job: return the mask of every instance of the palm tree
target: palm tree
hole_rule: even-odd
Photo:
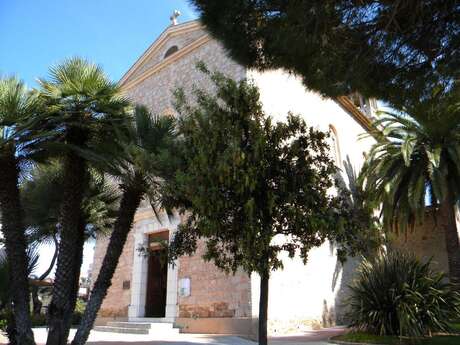
[[[337,254],[350,252],[353,253],[359,253],[366,258],[373,257],[378,253],[384,243],[384,236],[379,219],[374,212],[378,207],[377,203],[371,199],[369,195],[370,191],[364,188],[362,178],[360,178],[361,172],[356,172],[348,155],[343,162],[344,174],[341,172],[336,173],[335,182],[339,203],[338,207],[341,211],[343,220],[346,224],[344,227],[345,231],[337,238],[337,242],[349,248],[345,251],[338,247]]]
[[[153,205],[153,209],[156,210],[156,204],[161,183],[161,178],[167,178],[174,170],[173,155],[170,154],[175,135],[174,128],[174,118],[168,117],[151,116],[145,107],[136,107],[134,114],[134,125],[132,129],[132,141],[128,143],[125,148],[126,157],[130,163],[125,165],[118,177],[120,181],[120,188],[122,192],[121,200],[116,220],[110,238],[107,251],[102,262],[101,269],[95,282],[80,325],[73,341],[72,345],[81,345],[85,344],[96,318],[97,314],[111,284],[111,281],[133,222],[135,213],[142,199],[147,196]]]
[[[53,143],[48,146],[50,151],[56,150],[57,154],[62,156],[63,166],[63,187],[60,217],[61,232],[56,272],[52,300],[49,309],[49,329],[47,345],[62,345],[66,344],[71,321],[71,316],[76,302],[85,231],[82,203],[89,181],[88,171],[90,163],[101,165],[116,164],[115,153],[119,147],[118,143],[119,133],[127,118],[125,112],[128,102],[120,96],[120,89],[107,78],[100,67],[79,58],[72,58],[51,69],[49,80],[41,80],[41,93],[52,113],[48,122],[55,134]]]
[[[370,152],[364,172],[366,188],[372,192],[372,197],[382,203],[382,214],[385,227],[397,231],[406,231],[408,227],[424,220],[426,212],[427,200],[431,202],[436,219],[440,220],[445,234],[445,241],[448,255],[449,275],[452,282],[460,284],[460,250],[458,230],[456,224],[455,207],[460,195],[460,104],[458,100],[458,91],[454,90],[448,97],[435,96],[421,103],[404,114],[386,113],[377,121],[376,126],[385,128]]]
[[[10,310],[13,306],[11,298],[11,288],[9,271],[10,269],[8,258],[4,250],[0,246],[0,315],[3,315],[6,319],[7,324],[6,327],[6,333],[8,337],[10,345],[15,345],[19,343],[17,341],[18,331],[14,316],[12,319]],[[26,250],[27,264],[26,268],[27,276],[29,276],[33,274],[37,267],[39,258],[38,247],[34,244],[28,245]]]
[[[29,92],[23,83],[15,78],[0,79],[0,209],[2,228],[5,240],[6,253],[9,263],[11,291],[14,304],[14,317],[17,330],[17,344],[34,344],[34,340],[29,313],[29,299],[27,273],[27,261],[26,250],[27,246],[22,218],[22,209],[20,200],[19,183],[22,166],[30,157],[34,150],[29,130],[36,117],[40,102],[36,94]]]
[[[53,245],[54,253],[47,269],[35,279],[43,280],[50,274],[55,265],[58,253],[58,242],[61,227],[59,222],[60,206],[62,202],[63,189],[62,166],[57,160],[47,164],[39,164],[32,171],[28,180],[21,184],[21,198],[24,210],[25,220],[29,242],[39,245]],[[118,200],[118,192],[103,177],[93,172],[90,181],[88,189],[84,192],[83,203],[83,211],[85,227],[85,240],[90,237],[94,238],[98,234],[108,233],[108,229],[112,227]],[[35,314],[40,312],[41,306],[37,298],[38,286],[31,286]]]

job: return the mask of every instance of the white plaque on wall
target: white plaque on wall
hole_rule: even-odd
[[[179,296],[182,297],[187,297],[191,295],[191,279],[188,277],[183,278],[179,279]]]

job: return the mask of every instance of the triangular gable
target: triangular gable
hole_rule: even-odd
[[[123,75],[118,84],[122,87],[138,77],[147,69],[152,66],[147,66],[148,64],[152,64],[151,60],[161,53],[171,39],[181,35],[191,35],[192,39],[202,36],[206,35],[200,22],[196,20],[176,25],[169,25],[160,35],[141,56],[129,70]],[[179,47],[180,50],[186,47]],[[153,65],[156,64],[154,60]]]

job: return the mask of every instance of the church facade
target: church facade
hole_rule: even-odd
[[[163,265],[157,255],[144,256],[145,249],[159,250],[158,241],[171,239],[181,221],[181,217],[156,219],[146,202],[138,210],[107,296],[99,313],[98,324],[103,324],[109,320],[132,321],[158,321],[175,323],[184,332],[237,334],[252,335],[257,321],[259,284],[257,275],[249,276],[242,271],[228,276],[210,263],[202,261],[203,246],[199,246],[196,254],[179,258],[175,265]],[[258,72],[246,69],[229,58],[221,44],[210,36],[197,20],[187,23],[169,26],[121,79],[120,84],[127,96],[136,103],[146,105],[153,113],[174,114],[172,92],[180,86],[188,94],[195,87],[210,89],[208,78],[194,67],[198,61],[203,61],[210,70],[217,70],[235,79],[250,78],[260,88],[261,101],[266,112],[276,120],[283,120],[289,111],[303,116],[308,124],[331,133],[331,146],[338,165],[348,156],[356,170],[363,164],[364,156],[374,141],[371,137],[360,138],[370,127],[370,121],[376,104],[359,98],[341,97],[337,99],[325,99],[316,93],[306,90],[299,79],[283,71]],[[284,258],[285,270],[273,272],[270,283],[269,324],[271,332],[282,332],[305,327],[335,324],[343,315],[342,300],[356,263],[351,260],[343,266],[338,262],[331,243],[312,250],[306,266],[298,259]],[[96,278],[107,247],[108,237],[99,237],[96,244],[92,276]]]

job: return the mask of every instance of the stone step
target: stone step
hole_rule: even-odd
[[[163,318],[147,317],[138,317],[134,318],[129,318],[129,321],[127,322],[142,323],[174,323],[174,318],[162,317]]]
[[[138,334],[152,334],[157,335],[161,334],[166,335],[172,335],[180,333],[180,329],[174,327],[173,323],[169,323],[164,322],[160,323],[142,322],[129,322],[111,321],[113,322],[108,322],[106,326],[98,326],[94,327],[94,331],[109,332],[119,333]]]
[[[112,327],[131,328],[145,329],[149,329],[151,328],[151,324],[149,323],[121,322],[107,322],[107,326]]]
[[[131,334],[149,334],[149,329],[137,328],[121,327],[101,326],[96,326],[93,331],[104,332],[120,333]]]

